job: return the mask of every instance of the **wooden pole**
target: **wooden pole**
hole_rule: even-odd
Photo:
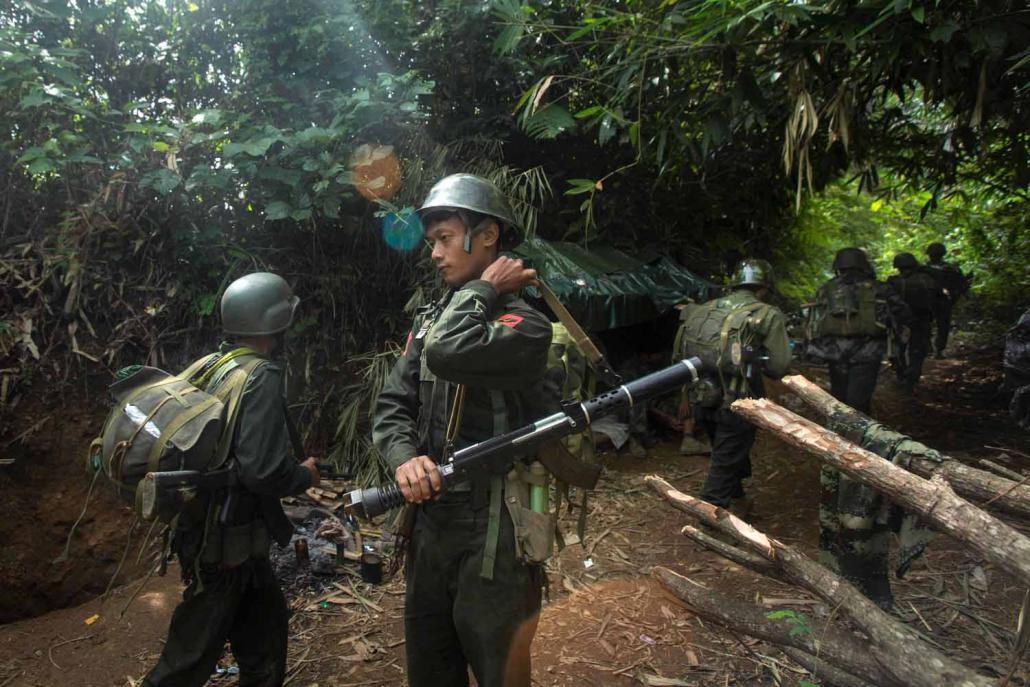
[[[923,685],[927,675],[935,675],[936,685],[959,685],[963,687],[987,687],[997,683],[980,675],[941,653],[924,641],[913,629],[886,613],[849,583],[821,565],[809,559],[797,550],[769,537],[727,511],[678,491],[662,478],[650,475],[644,481],[676,508],[699,519],[704,523],[731,536],[750,551],[777,566],[783,578],[807,590],[847,616],[870,638],[869,648],[898,684],[909,685]],[[920,479],[905,473],[910,479]],[[874,456],[881,463],[887,462]]]
[[[664,567],[655,567],[652,574],[670,593],[683,602],[694,614],[740,633],[767,641],[777,645],[795,648],[809,655],[818,655],[845,672],[878,685],[903,685],[878,664],[868,649],[868,644],[857,636],[827,623],[808,618],[797,618],[792,622],[786,619],[769,619],[768,611],[719,593]],[[941,683],[935,676],[927,676],[927,682],[913,683],[913,687],[940,687]]]
[[[974,468],[946,455],[940,456],[943,460],[939,462],[926,457],[921,452],[928,449],[925,445],[913,441],[909,450],[902,450],[902,457],[906,459],[908,470],[927,479],[939,476],[951,485],[959,495],[982,507],[986,506],[1018,516],[1030,517],[1030,484],[1022,479],[1007,479],[987,471]],[[848,425],[863,431],[879,423],[838,400],[816,384],[801,375],[794,375],[783,378],[783,383],[807,403],[833,421],[845,421]]]
[[[731,409],[758,426],[773,432],[792,445],[810,452],[855,480],[873,488],[942,531],[963,542],[1010,574],[1024,586],[1030,587],[1030,539],[1005,523],[958,496],[940,475],[925,480],[850,442],[831,431],[786,409],[767,399],[744,399],[733,402]]]

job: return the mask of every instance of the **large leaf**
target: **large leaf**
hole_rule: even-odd
[[[575,126],[575,120],[565,107],[551,103],[540,108],[525,120],[523,127],[527,134],[538,139],[552,139]]]

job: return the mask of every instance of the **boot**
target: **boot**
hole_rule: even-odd
[[[711,454],[711,446],[707,439],[700,439],[690,434],[684,434],[681,443],[679,451],[681,455],[690,455]]]

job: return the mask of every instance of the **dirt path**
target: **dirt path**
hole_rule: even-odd
[[[587,546],[570,546],[549,566],[550,602],[544,607],[535,645],[534,682],[542,686],[671,684],[704,685],[795,685],[807,677],[781,654],[766,644],[730,635],[694,618],[659,588],[649,574],[654,565],[671,567],[702,583],[766,605],[822,616],[830,611],[791,588],[763,579],[694,546],[678,533],[686,518],[659,501],[643,484],[643,475],[658,472],[687,493],[697,493],[708,462],[703,458],[682,458],[671,440],[653,449],[650,458],[608,460],[608,471],[592,504]],[[140,677],[156,656],[179,591],[174,570],[164,579],[152,581],[120,620],[117,615],[133,587],[119,589],[101,610],[96,601],[0,628],[0,687],[22,685],[123,686]],[[403,685],[402,581],[372,588],[345,574],[338,581],[345,588],[330,605],[310,595],[294,598],[289,685],[325,686]],[[978,669],[1002,671],[1022,591],[951,541],[940,540],[897,588],[899,603],[920,630]],[[997,455],[984,445],[1001,445],[1027,453],[1027,437],[1008,422],[993,391],[1000,379],[996,352],[966,351],[960,359],[930,362],[925,386],[913,400],[900,396],[886,377],[877,393],[875,415],[940,449],[972,458]],[[750,489],[756,506],[750,520],[760,529],[813,555],[817,539],[818,465],[813,457],[796,453],[768,436],[759,436],[754,455],[754,475]],[[234,685],[237,678],[226,672],[210,684]],[[1017,672],[1015,684],[1026,684],[1026,675]],[[93,625],[85,621],[99,612]]]

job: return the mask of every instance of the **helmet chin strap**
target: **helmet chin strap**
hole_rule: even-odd
[[[500,222],[495,218],[488,216],[484,217],[475,227],[471,228],[468,213],[462,211],[458,211],[458,215],[461,219],[465,229],[463,241],[463,249],[467,254],[471,254],[471,243],[473,236],[483,231],[492,223],[497,223],[500,228]]]

